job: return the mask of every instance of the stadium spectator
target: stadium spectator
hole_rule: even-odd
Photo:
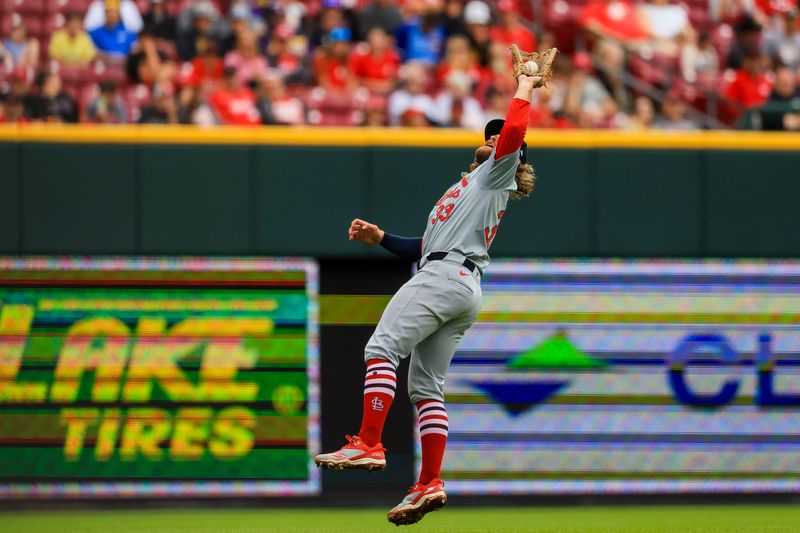
[[[444,61],[440,63],[436,73],[436,80],[437,86],[443,86],[450,72],[463,72],[469,76],[470,84],[477,94],[483,94],[486,88],[491,81],[491,71],[480,67],[471,48],[469,40],[465,36],[455,35],[448,39],[446,46]],[[508,50],[504,50],[503,59],[503,67],[507,72]]]
[[[37,39],[32,37],[27,37],[27,30],[22,19],[15,17],[9,36],[0,43],[0,57],[5,56],[12,66],[17,65],[30,67],[34,69],[37,67],[39,60],[39,43]]]
[[[205,95],[215,88],[218,82],[222,79],[223,69],[223,61],[217,54],[217,45],[209,36],[202,36],[195,42],[199,53],[190,63],[185,63],[182,76],[184,83],[198,89],[201,94]]]
[[[619,108],[629,112],[632,108],[631,95],[623,81],[625,74],[625,52],[622,46],[612,40],[603,40],[595,45],[594,64],[597,68],[597,77]]]
[[[442,55],[445,38],[445,32],[440,20],[438,7],[435,3],[425,2],[419,5],[417,9],[408,20],[398,28],[396,38],[404,62],[411,61],[420,62],[432,66],[437,64]]]
[[[445,4],[443,14],[443,23],[445,34],[448,38],[455,35],[462,35],[466,36],[468,33],[464,17],[464,4],[463,0],[445,0]]]
[[[269,68],[265,57],[259,53],[257,35],[251,31],[246,30],[239,34],[236,48],[225,55],[224,62],[224,67],[233,69],[242,84],[252,81],[250,80],[258,81],[262,79],[267,75]]]
[[[111,59],[124,59],[137,41],[136,34],[126,28],[119,17],[119,11],[113,7],[109,7],[106,11],[105,22],[103,26],[91,30],[89,34],[94,44],[98,51],[106,55]]]
[[[126,70],[129,78],[135,83],[141,83],[149,86],[156,82],[166,82],[171,81],[175,74],[175,66],[166,53],[158,48],[155,35],[146,27],[139,35],[133,51],[128,55],[126,63]]]
[[[87,31],[91,32],[96,29],[107,25],[108,10],[112,10],[118,13],[118,19],[120,19],[126,30],[135,34],[141,31],[144,25],[142,17],[136,4],[133,0],[93,0],[89,6],[84,19],[84,26]]]
[[[63,122],[74,123],[78,121],[78,109],[77,104],[71,96],[62,90],[62,84],[60,76],[54,71],[41,71],[35,80],[35,91],[26,95],[24,99],[24,112],[26,117],[32,121],[40,122]]]
[[[529,128],[554,128],[558,127],[555,113],[551,107],[552,92],[548,89],[544,89],[535,92],[531,104],[530,111]]]
[[[470,95],[471,89],[471,82],[469,76],[466,72],[456,70],[449,73],[446,80],[444,89],[434,100],[433,114],[430,118],[440,126],[481,130],[485,124],[483,120],[483,110],[480,103]]]
[[[12,98],[7,98],[0,95],[0,123],[25,123],[29,122],[24,113],[24,105],[22,99]]]
[[[17,66],[11,71],[7,84],[0,84],[0,101],[3,105],[3,117],[2,121],[10,123],[17,122],[27,122],[24,112],[24,99],[28,92],[30,83],[30,71],[29,67],[21,66]]]
[[[681,130],[686,131],[699,129],[698,123],[687,116],[687,110],[685,102],[677,92],[669,92],[665,97],[661,104],[661,113],[655,121],[654,128],[665,130]]]
[[[259,99],[257,105],[263,121],[268,124],[301,125],[306,123],[304,104],[300,99],[289,94],[283,81],[280,76],[272,75],[264,79],[260,84]],[[265,109],[269,106],[269,112]]]
[[[368,36],[371,30],[376,27],[380,28],[388,35],[394,35],[397,30],[403,23],[403,18],[400,11],[392,0],[373,0],[360,11],[358,15],[358,19],[359,37],[363,40],[368,40]]]
[[[464,18],[467,30],[467,35],[476,54],[480,65],[487,66],[490,60],[490,51],[492,43],[489,33],[489,23],[491,19],[491,13],[488,5],[479,0],[472,0],[465,5]]]
[[[179,21],[175,42],[178,49],[178,56],[184,61],[192,61],[199,52],[199,47],[206,46],[209,40],[214,42],[215,46],[219,49],[223,48],[219,33],[214,33],[214,17],[218,15],[215,8],[209,7],[204,3],[200,3],[186,9],[181,15],[188,12],[191,22],[188,27],[184,28]]]
[[[155,37],[170,41],[174,41],[176,33],[176,20],[168,13],[165,0],[150,0],[149,9],[143,16],[143,20],[144,28],[148,29]]]
[[[223,72],[223,78],[220,86],[210,94],[209,99],[210,106],[220,124],[253,125],[261,124],[261,118],[255,103],[255,96],[252,90],[243,85],[241,76],[235,67],[226,66]]]
[[[392,45],[391,37],[379,26],[375,26],[367,34],[367,42],[356,46],[350,58],[350,71],[357,81],[358,85],[362,86],[373,92],[382,93],[388,93],[394,88],[397,78],[401,59]]]
[[[201,97],[199,89],[193,86],[183,86],[179,92],[177,104],[177,114],[178,122],[182,124],[190,124],[200,126],[209,127],[216,124],[216,119],[210,108]]]
[[[388,125],[387,106],[387,99],[382,95],[372,95],[367,101],[365,105],[363,126],[370,127],[384,127]]]
[[[583,7],[580,17],[580,25],[592,35],[604,39],[611,39],[629,45],[637,45],[648,41],[650,36],[633,4],[628,0],[592,0]]]
[[[486,105],[484,109],[484,124],[494,119],[505,119],[507,114],[508,102],[508,95],[494,86],[490,86],[486,93]]]
[[[652,99],[646,96],[640,95],[634,101],[634,111],[630,119],[626,125],[626,128],[632,130],[648,130],[653,128],[655,119],[655,110]]]
[[[719,71],[719,59],[716,51],[711,42],[710,34],[702,31],[696,39],[690,38],[689,42],[682,49],[680,62],[682,75],[684,80],[689,83],[694,83],[700,81],[708,81],[709,86],[715,81]]]
[[[723,90],[723,95],[740,110],[761,106],[771,94],[772,86],[771,76],[765,71],[765,62],[768,58],[756,52],[743,57],[742,68],[732,71],[727,71],[726,76],[727,83]]]
[[[267,31],[263,19],[256,15],[246,2],[238,1],[234,1],[231,5],[228,16],[232,26],[238,22],[243,28],[253,32],[258,36],[262,35]]]
[[[427,93],[429,82],[428,73],[425,64],[418,62],[409,62],[401,70],[401,77],[404,83],[402,87],[391,94],[388,105],[389,124],[393,126],[398,125],[404,122],[421,123],[419,117],[407,117],[404,121],[403,116],[410,108],[422,114],[427,126],[427,117],[434,113],[434,104],[432,99]]]
[[[170,83],[158,83],[153,87],[152,94],[152,99],[150,103],[142,108],[139,123],[144,124],[178,124],[177,109],[174,94],[174,89]]]
[[[760,51],[760,43],[762,26],[751,17],[747,16],[738,21],[735,27],[735,39],[728,53],[726,60],[726,64],[727,68],[738,69],[742,67],[745,56],[756,54]]]
[[[789,67],[796,70],[800,67],[800,31],[798,31],[797,9],[792,9],[784,13],[776,27],[769,30],[764,37],[763,48],[764,52],[770,55],[775,62]]]
[[[680,50],[679,40],[684,41],[693,33],[687,9],[684,5],[673,3],[669,0],[649,0],[639,7],[639,13],[645,26],[649,33],[652,40],[652,44],[658,52],[672,56],[679,54]]]
[[[86,65],[96,58],[97,52],[89,35],[83,29],[82,17],[79,13],[73,12],[65,15],[65,26],[52,34],[49,46],[49,57],[62,63],[75,66]]]
[[[499,0],[497,4],[497,8],[499,15],[499,25],[492,27],[489,33],[492,40],[508,47],[513,44],[517,44],[522,50],[533,51],[537,49],[537,43],[535,34],[522,23],[520,19],[518,6],[516,0]]]
[[[208,31],[216,38],[222,38],[228,33],[227,24],[214,3],[210,0],[190,0],[179,14],[176,20],[176,29],[177,33],[188,33],[195,25],[195,19],[199,15],[209,20],[209,27]]]
[[[338,0],[324,0],[322,3],[322,9],[318,15],[310,21],[308,35],[310,48],[313,49],[323,45],[331,32],[337,28],[345,28],[350,32],[351,38],[354,25],[353,21],[354,17],[350,12],[346,13]]]
[[[301,36],[295,36],[289,26],[285,24],[279,24],[271,33],[266,50],[266,58],[270,68],[277,71],[290,83],[309,84],[313,81],[306,60],[305,39]]]
[[[128,116],[126,107],[124,103],[117,93],[117,87],[115,81],[100,81],[98,85],[99,93],[96,97],[89,101],[86,107],[85,116],[85,122],[101,124],[123,124],[127,122]]]
[[[605,124],[616,110],[615,103],[604,86],[592,73],[592,61],[590,56],[584,52],[578,52],[573,57],[572,61],[573,65],[566,84],[564,99],[564,112],[571,117],[575,117],[578,124],[587,127],[600,127]]]
[[[316,50],[314,56],[313,72],[317,80],[317,84],[328,91],[351,91],[355,85],[355,79],[351,70],[350,58],[351,48],[351,31],[345,27],[340,27],[332,30],[326,39],[324,45]]]
[[[797,75],[788,67],[782,66],[776,69],[774,87],[768,100],[760,112],[761,122],[761,129],[775,131],[800,131],[800,87],[798,87]]]
[[[407,128],[426,128],[431,126],[428,116],[424,110],[414,107],[410,107],[400,116],[400,126]]]

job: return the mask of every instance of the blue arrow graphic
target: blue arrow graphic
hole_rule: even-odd
[[[472,382],[471,384],[484,392],[497,402],[503,405],[510,415],[517,416],[536,405],[545,401],[566,385],[567,381],[522,381],[518,382]]]

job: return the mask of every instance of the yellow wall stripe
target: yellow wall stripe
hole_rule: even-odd
[[[408,146],[424,148],[473,147],[483,139],[479,132],[449,129],[337,128],[276,126],[255,128],[224,126],[205,128],[190,126],[117,126],[12,124],[0,126],[0,142],[23,142],[155,144],[210,144],[344,146]],[[526,140],[531,147],[565,148],[702,149],[729,150],[772,150],[789,151],[800,150],[800,134],[768,132],[715,131],[703,132],[661,132],[530,130]]]

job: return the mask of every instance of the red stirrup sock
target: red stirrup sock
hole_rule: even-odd
[[[439,477],[448,434],[448,417],[443,403],[436,400],[424,400],[416,403],[418,414],[422,454],[422,465],[420,474],[419,483],[426,484]]]
[[[369,359],[367,363],[364,391],[362,424],[359,433],[361,440],[369,446],[374,446],[381,441],[382,430],[396,391],[396,376],[395,367],[386,359]]]

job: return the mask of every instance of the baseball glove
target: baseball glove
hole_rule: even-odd
[[[540,79],[535,83],[534,87],[539,87],[546,86],[552,76],[552,65],[558,52],[557,48],[551,48],[542,53],[521,51],[515,43],[510,48],[512,54],[513,70],[514,77],[518,80],[521,75],[529,75],[524,66],[526,62],[533,61],[540,67],[534,75]]]

